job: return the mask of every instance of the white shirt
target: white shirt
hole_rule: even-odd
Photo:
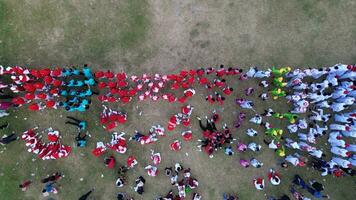
[[[249,128],[248,130],[247,128],[246,134],[250,136],[251,137],[253,137],[257,135],[257,131],[251,128]]]

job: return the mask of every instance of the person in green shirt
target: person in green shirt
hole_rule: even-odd
[[[296,120],[298,117],[298,115],[290,113],[286,113],[282,114],[283,117],[288,119],[291,124],[292,122],[292,124],[296,122]]]
[[[285,148],[286,147],[282,146],[276,150],[276,154],[281,157],[284,157],[285,155]]]
[[[278,69],[274,67],[272,67],[272,74],[277,77],[283,76],[290,71],[291,71],[291,68],[289,67],[283,67],[279,69]]]
[[[283,77],[277,77],[273,79],[273,84],[278,87],[280,88],[283,87],[284,87],[288,84],[285,82],[283,82]]]
[[[278,99],[280,97],[286,96],[286,93],[282,90],[280,88],[276,88],[270,91],[270,92],[273,97],[273,99]]]

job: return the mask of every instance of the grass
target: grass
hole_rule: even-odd
[[[89,63],[95,69],[111,69],[115,71],[126,70],[130,75],[157,72],[170,73],[177,72],[182,68],[192,68],[227,63],[234,66],[239,65],[246,69],[253,64],[268,66],[291,65],[301,67],[332,65],[337,62],[354,63],[356,56],[355,41],[356,35],[354,7],[353,1],[342,0],[310,1],[270,1],[266,2],[226,1],[222,2],[213,0],[168,2],[164,1],[113,0],[104,2],[82,0],[76,1],[34,1],[2,0],[0,4],[0,65],[24,65],[32,67]],[[65,176],[60,182],[58,195],[50,197],[56,199],[75,199],[95,186],[92,199],[114,199],[117,192],[122,191],[135,195],[135,199],[149,199],[166,193],[171,187],[167,178],[161,173],[155,178],[147,177],[146,193],[142,198],[134,194],[132,187],[135,178],[146,173],[143,169],[149,162],[150,148],[162,153],[162,161],[159,170],[178,162],[192,169],[192,173],[199,181],[200,185],[197,191],[203,194],[204,199],[218,200],[223,192],[234,192],[239,194],[242,199],[263,199],[265,194],[270,195],[288,194],[292,175],[297,173],[308,179],[315,178],[324,183],[332,199],[348,200],[353,198],[354,184],[352,178],[335,179],[327,176],[325,182],[317,173],[297,168],[279,169],[277,165],[278,159],[273,152],[265,148],[260,155],[248,152],[227,158],[221,151],[212,159],[195,149],[196,142],[183,143],[182,152],[174,153],[168,150],[169,143],[180,137],[181,127],[167,135],[153,145],[145,146],[130,142],[127,154],[121,155],[110,152],[105,156],[114,154],[118,163],[124,164],[128,155],[136,155],[140,164],[128,174],[128,185],[121,189],[116,188],[114,184],[117,177],[116,171],[106,169],[102,159],[91,156],[90,151],[97,141],[109,142],[110,134],[104,131],[98,123],[98,117],[101,110],[100,104],[94,100],[91,109],[84,114],[76,113],[72,115],[88,121],[91,137],[86,148],[80,149],[74,147],[70,157],[54,161],[42,161],[26,151],[23,141],[18,141],[6,146],[6,150],[0,155],[0,196],[4,199],[44,199],[40,193],[43,186],[39,182],[41,178],[56,171],[62,171]],[[14,110],[8,118],[1,118],[0,122],[10,121],[10,128],[0,134],[19,133],[38,124],[41,130],[51,126],[61,132],[64,144],[74,146],[75,128],[66,126],[64,117],[69,114],[60,110],[30,113],[22,109]],[[129,105],[110,105],[114,108],[129,113],[129,123],[115,129],[132,135],[134,130],[147,131],[152,125],[158,123],[166,127],[168,117],[179,110],[179,105],[169,105],[168,103],[134,102]],[[203,97],[207,93],[201,88],[197,88],[197,95],[189,102],[195,106],[191,128],[196,139],[200,138],[200,131],[195,120],[195,116],[204,116],[216,108],[223,116],[222,121],[231,126],[237,114],[242,110],[234,105],[234,98],[241,95],[246,87],[252,86],[257,87],[258,81],[253,79],[242,83],[231,79],[227,81],[235,88],[234,96],[228,98],[223,110],[205,103]],[[273,167],[282,172],[282,185],[274,188],[268,183],[265,191],[256,191],[252,184],[252,178],[258,176],[266,176],[269,167]],[[237,164],[240,158],[248,159],[254,156],[265,164],[262,169],[243,169]],[[245,135],[245,130],[253,125],[246,122],[241,129],[233,130],[235,137],[248,143],[253,140]],[[279,112],[287,111],[290,107],[282,100],[266,103]],[[26,193],[18,191],[18,183],[29,178],[35,182]],[[262,92],[259,88],[251,99],[256,102],[256,110],[261,113],[267,105],[257,99],[257,95]],[[271,120],[272,125],[284,127],[288,124],[284,121]],[[143,111],[143,116],[137,116],[136,105]],[[262,135],[264,130],[256,126],[256,130]],[[262,144],[262,136],[255,139]],[[254,113],[247,113],[250,118]]]

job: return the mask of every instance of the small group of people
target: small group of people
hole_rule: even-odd
[[[191,176],[191,172],[190,168],[188,168],[184,169],[182,165],[179,163],[175,163],[174,168],[172,167],[166,167],[165,170],[165,175],[170,178],[170,183],[171,181],[172,186],[176,186],[178,190],[178,194],[177,194],[172,190],[171,190],[163,197],[158,197],[154,200],[181,200],[186,199],[188,194],[193,190],[199,186],[198,180]],[[203,198],[202,197],[199,193],[195,192],[191,195],[191,200],[200,200]]]
[[[219,149],[222,149],[226,144],[228,145],[232,143],[234,139],[230,130],[225,123],[222,130],[218,130],[215,124],[216,123],[220,120],[220,116],[215,112],[214,111],[212,115],[209,119],[206,115],[206,125],[203,125],[202,121],[200,117],[197,117],[198,121],[199,121],[199,125],[203,133],[202,132],[203,138],[199,140],[198,141],[202,144],[198,145],[198,149],[203,149],[209,156],[211,158],[213,157],[213,153]],[[231,147],[227,146],[225,149],[226,154],[228,155],[232,155]]]
[[[25,144],[28,149],[28,151],[32,153],[37,154],[38,158],[40,158],[44,160],[55,159],[64,158],[68,156],[71,151],[71,147],[66,145],[63,145],[60,140],[60,138],[59,131],[55,130],[51,128],[46,129],[47,133],[48,144],[41,141],[41,137],[38,133],[34,132],[39,128],[35,126],[35,128],[27,130],[22,134],[21,139],[25,141],[26,142]]]

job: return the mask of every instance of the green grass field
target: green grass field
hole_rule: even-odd
[[[101,1],[89,0],[39,1],[0,0],[0,64],[4,66],[11,65],[21,65],[30,67],[59,66],[88,63],[94,69],[111,69],[117,72],[124,70],[131,75],[147,72],[172,73],[184,69],[218,65],[222,63],[247,69],[252,65],[259,65],[264,68],[274,65],[289,65],[298,67],[328,66],[337,63],[356,63],[356,0],[327,0],[321,1],[305,0],[237,1],[197,0],[193,1],[133,0],[113,0]],[[102,158],[95,158],[89,153],[97,141],[108,141],[111,135],[104,131],[98,123],[101,105],[95,100],[89,111],[84,114],[77,113],[73,116],[87,120],[91,136],[85,149],[75,148],[68,158],[51,161],[38,160],[34,155],[27,152],[23,141],[17,141],[5,147],[0,146],[0,199],[9,200],[55,199],[68,200],[77,199],[91,188],[96,187],[91,199],[114,199],[118,191],[126,191],[137,199],[152,199],[157,196],[165,194],[172,188],[163,173],[154,178],[148,177],[143,169],[149,162],[150,149],[161,152],[163,161],[159,168],[163,172],[164,167],[180,161],[183,166],[192,168],[192,173],[199,181],[198,191],[207,199],[215,200],[220,199],[223,192],[234,192],[239,194],[241,199],[264,199],[264,195],[273,195],[288,194],[292,176],[297,173],[308,179],[314,178],[325,183],[326,191],[332,199],[341,200],[355,199],[355,185],[350,177],[335,179],[329,176],[324,179],[316,172],[302,168],[279,169],[277,165],[278,159],[275,154],[264,146],[261,153],[256,154],[249,152],[228,157],[219,152],[211,159],[203,153],[196,151],[196,139],[200,138],[200,131],[195,117],[207,115],[215,108],[223,117],[222,121],[227,123],[231,127],[237,113],[242,110],[233,103],[236,96],[243,96],[243,90],[249,86],[257,87],[258,80],[249,80],[245,82],[228,79],[234,88],[234,95],[228,98],[223,111],[204,102],[205,90],[198,88],[197,93],[189,102],[194,106],[192,126],[195,141],[183,143],[183,148],[178,154],[169,150],[169,143],[180,136],[181,128],[177,129],[153,145],[145,146],[130,142],[128,153],[124,155],[114,154],[119,163],[123,164],[129,154],[134,154],[138,159],[139,165],[127,174],[129,184],[122,189],[115,188],[116,171],[109,170],[104,166]],[[64,144],[74,146],[75,128],[65,125],[65,117],[69,114],[61,110],[30,113],[22,109],[11,110],[10,117],[0,119],[0,123],[10,121],[9,129],[1,131],[1,135],[12,133],[21,134],[24,130],[38,125],[41,130],[50,127],[60,130]],[[129,115],[128,123],[115,129],[132,135],[135,130],[146,131],[156,123],[166,126],[169,116],[179,110],[179,105],[170,105],[166,103],[134,102],[127,105],[109,105],[114,108],[126,111]],[[282,173],[282,184],[276,188],[268,184],[265,191],[256,191],[251,180],[258,175],[266,177],[269,167],[273,167]],[[39,183],[40,179],[55,171],[62,171],[65,176],[59,183],[59,194],[44,198],[41,193],[43,185]],[[261,113],[266,106],[271,107],[280,112],[286,111],[291,107],[283,100],[263,102],[256,97],[261,91],[260,87],[251,98],[255,102],[257,111]],[[237,164],[240,158],[250,158],[253,156],[265,163],[261,169],[244,169]],[[264,130],[246,121],[240,129],[233,129],[234,136],[246,142],[253,141],[245,135],[246,128],[253,127],[262,135]],[[147,179],[144,196],[135,195],[133,191],[134,179],[143,173]],[[17,185],[26,179],[32,179],[34,183],[27,192],[21,192]],[[286,122],[270,119],[271,124],[285,128]],[[143,111],[143,115],[139,117],[136,105]],[[320,147],[327,151],[323,140]],[[256,139],[262,144],[263,136]],[[248,112],[250,118],[254,113]]]

